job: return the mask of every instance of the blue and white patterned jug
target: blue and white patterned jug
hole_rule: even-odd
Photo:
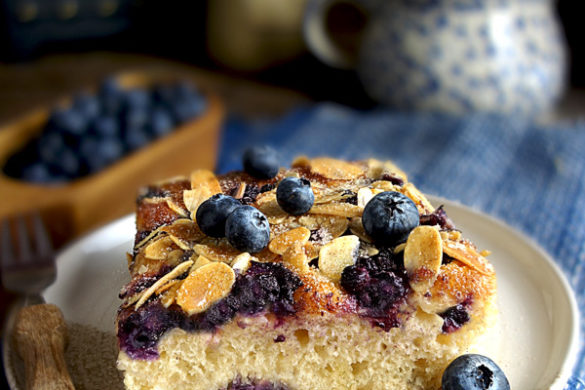
[[[566,72],[566,56],[564,39],[555,13],[554,0],[308,0],[303,27],[305,39],[310,49],[318,58],[331,65],[344,68],[355,67],[366,90],[374,99],[389,106],[401,109],[442,111],[461,114],[473,111],[481,111],[530,115],[545,111],[551,107],[564,91]]]

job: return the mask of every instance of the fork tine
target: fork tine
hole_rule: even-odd
[[[25,217],[20,217],[16,219],[17,231],[18,249],[19,255],[18,259],[23,262],[27,262],[32,259],[31,246],[28,230],[26,225],[26,221]]]
[[[37,212],[33,216],[33,230],[36,250],[38,256],[43,257],[52,256],[53,250],[47,229],[42,220],[41,216]]]
[[[12,245],[11,240],[10,225],[7,219],[2,221],[1,229],[2,233],[1,238],[1,245],[2,245],[0,254],[0,258],[2,267],[6,267],[10,265],[14,261],[14,257]]]

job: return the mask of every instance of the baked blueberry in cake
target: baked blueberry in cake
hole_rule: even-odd
[[[132,280],[123,288],[116,326],[120,350],[118,362],[127,389],[291,389],[391,389],[436,390],[441,388],[441,376],[450,362],[467,351],[496,319],[496,280],[493,267],[478,248],[458,230],[443,208],[434,208],[399,169],[390,162],[371,160],[349,162],[328,158],[297,158],[290,168],[275,168],[273,155],[263,150],[246,155],[246,170],[217,176],[206,169],[193,172],[190,178],[176,178],[144,188],[137,201],[135,246],[127,261]]]

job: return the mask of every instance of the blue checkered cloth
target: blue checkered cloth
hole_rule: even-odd
[[[544,247],[558,262],[576,292],[581,314],[585,312],[585,123],[539,127],[524,119],[489,116],[471,116],[463,119],[435,114],[406,114],[379,110],[362,112],[331,104],[323,104],[315,106],[300,108],[277,120],[262,120],[246,121],[231,117],[224,128],[218,168],[219,173],[241,168],[241,157],[244,149],[249,145],[270,144],[280,151],[285,163],[301,153],[310,156],[326,155],[350,159],[373,157],[392,159],[409,174],[409,178],[423,191],[455,200],[495,216],[527,234]],[[572,377],[567,386],[569,390],[585,390],[585,349],[582,348]],[[582,314],[581,327],[585,325]]]

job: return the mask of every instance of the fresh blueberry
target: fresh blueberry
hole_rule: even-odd
[[[99,136],[113,137],[118,135],[120,131],[119,121],[113,116],[102,116],[95,119],[92,124],[92,132]]]
[[[154,109],[151,113],[150,120],[150,130],[156,137],[160,137],[165,135],[169,133],[173,130],[174,124],[173,118],[167,110],[161,107],[159,107]]]
[[[21,175],[23,180],[31,182],[40,183],[47,183],[51,182],[53,178],[47,166],[39,162],[33,164],[23,168]]]
[[[91,95],[87,93],[81,93],[76,96],[73,101],[73,108],[79,113],[84,116],[87,120],[91,120],[95,118],[99,115],[101,108],[100,103],[98,99],[95,95]]]
[[[102,82],[99,88],[98,95],[102,108],[102,112],[107,115],[117,115],[121,111],[123,104],[124,98],[124,94],[121,88],[118,84],[116,80],[112,78],[108,78]]]
[[[243,159],[243,164],[244,170],[252,176],[261,179],[269,179],[275,177],[278,173],[280,164],[279,163],[279,158],[277,153],[273,148],[266,146],[258,146],[249,148],[244,152]]]
[[[100,139],[97,145],[96,153],[100,154],[108,164],[112,163],[116,161],[122,157],[124,153],[124,147],[120,139],[116,137],[104,137]]]
[[[125,105],[130,109],[147,109],[151,102],[150,94],[142,89],[137,88],[129,90],[125,93]]]
[[[160,84],[162,85],[157,85],[153,87],[152,92],[152,97],[154,101],[160,104],[170,107],[173,102],[175,93],[172,86],[165,84]]]
[[[60,156],[63,150],[67,148],[63,135],[59,133],[54,131],[46,132],[40,137],[38,143],[38,151],[41,161],[49,165],[58,165],[60,160]]]
[[[290,177],[282,180],[277,187],[276,195],[279,206],[288,213],[294,215],[300,215],[308,212],[313,205],[314,201],[314,195],[312,191],[310,181],[303,178]]]
[[[270,229],[268,221],[265,215],[255,208],[251,206],[241,206],[233,211],[226,220],[225,234],[231,245],[242,252],[257,253],[268,245],[270,234]]]
[[[76,136],[80,136],[85,132],[88,122],[86,118],[78,112],[70,108],[66,109],[58,108],[53,111],[50,116],[47,127],[55,131],[66,133]]]
[[[378,244],[389,247],[393,246],[405,241],[411,230],[418,226],[419,222],[419,214],[416,206],[413,201],[406,196],[398,192],[382,192],[371,199],[365,206],[362,218],[363,227],[368,235],[372,237]]]
[[[81,169],[82,165],[78,156],[72,149],[67,148],[60,151],[60,158],[57,167],[66,177],[71,178],[78,178],[81,174]]]
[[[202,203],[197,210],[196,215],[196,220],[202,232],[211,237],[225,237],[225,231],[226,221],[229,215],[237,208],[242,206],[240,202],[232,197],[222,194],[216,194],[211,197]]]
[[[149,112],[145,109],[137,108],[135,109],[130,109],[126,111],[123,115],[123,124],[125,129],[133,129],[145,127],[149,121]]]
[[[445,370],[442,377],[442,390],[510,390],[510,385],[504,373],[498,365],[492,360],[482,355],[474,354],[468,354],[457,357]]]
[[[181,100],[172,105],[172,111],[177,122],[182,123],[197,117],[205,111],[206,107],[206,101],[202,99],[198,98],[190,98],[185,100]]]
[[[126,129],[124,136],[124,143],[127,149],[131,151],[141,148],[147,145],[151,140],[150,136],[147,131],[143,128],[139,127],[133,127]]]

